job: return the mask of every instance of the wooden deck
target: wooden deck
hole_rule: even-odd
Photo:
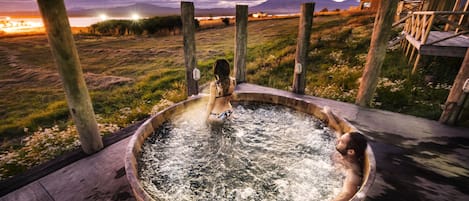
[[[366,200],[370,201],[393,200],[413,200],[458,201],[469,200],[469,192],[467,188],[469,180],[469,128],[450,127],[434,121],[396,113],[360,107],[353,104],[304,95],[300,95],[285,91],[249,84],[239,84],[235,93],[268,93],[308,101],[321,107],[328,106],[336,113],[349,121],[367,136],[374,152],[377,166],[376,178],[374,184],[367,195]],[[124,165],[124,153],[128,145],[129,137],[107,147],[98,153],[85,157],[43,177],[0,197],[0,201],[35,200],[39,201],[68,200],[112,200],[131,201],[135,200],[125,176]],[[127,134],[132,134],[136,128],[126,130]]]
[[[417,40],[409,34],[406,34],[406,39],[411,44],[418,50],[420,55],[442,56],[449,57],[464,57],[467,49],[469,46],[469,37],[462,35],[435,43],[434,42],[454,35],[454,32],[435,31],[431,31],[428,36],[427,41],[423,45],[421,41]]]

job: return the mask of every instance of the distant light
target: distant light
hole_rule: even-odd
[[[7,16],[6,19],[6,20],[10,20],[11,18]]]
[[[339,2],[344,2],[346,0],[334,0],[332,1]]]
[[[106,19],[108,18],[107,15],[103,14],[100,14],[99,16],[102,21],[108,20]]]
[[[131,18],[134,20],[139,20],[140,18],[140,16],[139,15],[134,13],[135,14],[132,14]]]

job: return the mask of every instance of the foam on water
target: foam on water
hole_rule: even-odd
[[[342,175],[333,164],[331,156],[335,149],[333,135],[330,130],[314,117],[281,106],[265,105],[240,105],[235,107],[233,118],[222,127],[210,128],[205,125],[202,118],[204,113],[205,105],[199,104],[161,126],[144,144],[139,163],[140,179],[146,191],[155,198],[166,200],[331,200],[340,190],[343,179]]]

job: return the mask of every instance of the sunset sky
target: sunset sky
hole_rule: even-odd
[[[172,7],[179,7],[181,0],[65,0],[66,5],[68,9],[86,8],[108,7],[125,6],[137,3],[149,3],[161,6]],[[232,7],[236,4],[243,4],[251,6],[255,6],[268,0],[192,0],[197,7],[204,8],[211,8]],[[36,0],[0,0],[0,11],[7,12],[18,11],[22,11],[37,10],[37,5]],[[312,2],[329,1],[342,2],[345,4],[358,4],[359,0],[312,0]]]

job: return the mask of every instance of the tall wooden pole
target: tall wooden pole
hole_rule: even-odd
[[[380,4],[375,20],[373,33],[365,67],[362,77],[356,101],[356,104],[363,106],[368,106],[372,100],[375,92],[379,76],[385,57],[387,46],[390,36],[394,16],[396,12],[398,0],[383,0]]]
[[[310,43],[310,39],[312,23],[314,9],[315,3],[305,3],[301,5],[301,13],[299,25],[296,54],[295,57],[295,62],[294,75],[292,87],[292,92],[300,94],[304,94],[305,90],[306,80],[306,68],[308,63],[307,59]]]
[[[234,72],[236,79],[237,83],[241,83],[246,82],[246,66],[247,44],[247,39],[248,35],[247,31],[248,15],[248,5],[236,5],[236,28],[235,33],[236,37],[235,42],[235,51]]]
[[[37,0],[46,30],[52,53],[64,86],[68,107],[76,125],[83,151],[88,154],[96,152],[102,149],[103,145],[89,94],[84,78],[77,50],[74,41],[63,0]]]
[[[183,31],[183,37],[185,61],[186,72],[187,94],[189,96],[198,94],[198,82],[194,79],[193,74],[194,69],[195,69],[197,64],[196,59],[196,50],[195,37],[194,6],[193,2],[181,2],[181,15],[183,26],[182,25]]]
[[[463,108],[461,107],[464,103],[464,99],[467,94],[465,95],[462,88],[467,79],[469,79],[469,51],[467,51],[463,62],[461,66],[458,74],[456,77],[448,97],[445,104],[445,107],[439,120],[442,123],[453,125],[456,123],[459,117],[458,113],[459,114]]]

